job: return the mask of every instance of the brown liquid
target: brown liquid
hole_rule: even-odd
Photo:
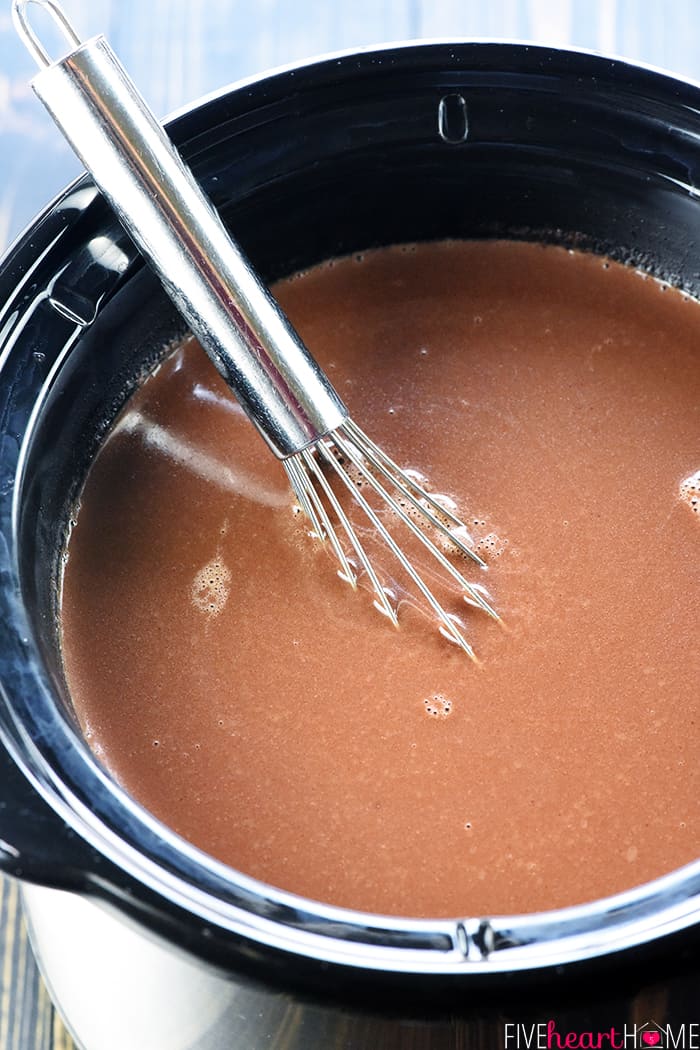
[[[177,350],[133,397],[93,465],[69,548],[63,595],[64,662],[75,706],[91,745],[126,788],[179,833],[233,866],[279,887],[338,905],[395,914],[440,916],[538,910],[580,902],[625,889],[695,859],[700,839],[698,739],[698,485],[690,479],[700,465],[699,304],[629,270],[596,258],[528,244],[444,244],[382,251],[329,264],[276,287],[277,296],[351,408],[352,416],[402,464],[417,468],[457,502],[491,568],[486,577],[472,567],[469,578],[487,583],[508,630],[461,604],[461,615],[483,666],[477,668],[406,602],[398,632],[377,615],[366,592],[352,593],[294,513],[285,477],[194,343]]]

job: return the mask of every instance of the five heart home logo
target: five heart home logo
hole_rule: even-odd
[[[693,1020],[676,1025],[668,1024],[663,1027],[652,1019],[641,1025],[629,1021],[603,1030],[572,1030],[560,1029],[555,1018],[546,1021],[530,1023],[505,1022],[503,1050],[700,1050],[700,1020]]]
[[[666,1050],[666,1031],[654,1021],[649,1021],[637,1029],[637,1046],[642,1050]]]

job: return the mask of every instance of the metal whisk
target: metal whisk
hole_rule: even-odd
[[[115,211],[123,226],[155,269],[167,292],[274,453],[282,460],[297,499],[319,538],[328,540],[340,565],[339,575],[355,587],[360,568],[372,584],[376,607],[397,625],[396,607],[366,552],[338,491],[349,493],[437,617],[441,632],[473,658],[474,654],[455,617],[449,614],[392,533],[397,520],[417,539],[460,590],[466,601],[498,620],[482,589],[467,582],[436,542],[461,553],[483,568],[461,521],[396,464],[350,419],[347,409],[235,242],[102,36],[82,43],[55,0],[12,0],[16,29],[41,68],[31,85]],[[30,2],[49,11],[69,43],[71,53],[53,63],[26,18]],[[362,493],[367,488],[374,494],[375,504]]]

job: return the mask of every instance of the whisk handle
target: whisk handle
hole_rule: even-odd
[[[14,0],[19,32],[44,67],[32,82],[33,89],[56,122],[141,251],[155,269],[165,289],[276,455],[282,459],[300,451],[343,423],[348,413],[343,403],[241,251],[229,235],[217,213],[102,36],[80,43],[60,12],[61,23],[73,48],[66,57],[52,64],[27,27],[24,12],[27,0]],[[47,5],[56,17],[57,6],[52,2]]]

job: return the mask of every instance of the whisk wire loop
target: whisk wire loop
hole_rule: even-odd
[[[405,497],[410,496],[403,484],[405,473],[396,466],[396,477],[383,468],[376,458],[363,451],[361,456],[352,442],[345,441],[340,427],[333,435],[335,445],[353,464],[359,470],[363,477],[397,516],[463,590],[468,594],[472,601],[494,619],[498,619],[498,615],[477,589],[473,587],[451,563],[430,538],[400,506],[394,497],[381,484],[363,462],[365,458],[372,468],[376,468]],[[435,520],[434,516],[415,499],[410,500],[431,525],[435,524],[450,541],[455,542],[451,533]],[[353,441],[357,443],[359,438],[364,438],[363,432],[355,425]],[[459,550],[466,550],[461,543],[455,543]]]
[[[311,484],[310,492],[317,506],[325,532],[341,564],[341,577],[355,589],[357,582],[357,578],[344,551],[321,500]],[[353,535],[350,529],[349,522],[342,508],[313,456],[307,450],[300,454],[309,470],[313,475],[333,509],[338,519],[352,540]],[[365,554],[360,549],[359,543],[353,543],[353,547],[360,558]]]
[[[394,609],[358,536],[342,506],[323,473],[314,455],[307,449],[297,455],[318,483],[333,509],[359,561],[371,582],[376,596],[374,605],[398,628],[398,620]],[[339,541],[333,525],[324,510],[325,533],[341,563],[341,577],[355,587],[357,580]],[[309,476],[300,464],[295,464],[300,480],[300,484],[317,507],[320,501]],[[285,466],[289,466],[290,460],[285,460]]]
[[[361,444],[365,451],[365,456],[380,473],[393,484],[398,485],[397,476],[399,477],[403,495],[427,518],[434,527],[449,539],[451,543],[481,568],[486,568],[485,563],[476,552],[454,534],[455,529],[464,529],[464,525],[459,518],[430,494],[417,481],[404,471],[349,418],[343,423],[343,428],[351,439]],[[447,527],[427,508],[426,504],[452,524],[452,530]]]
[[[317,478],[322,479],[321,483],[337,515],[342,526],[372,584],[376,594],[375,606],[398,627],[398,620],[394,609],[390,602],[385,589],[382,585],[370,559],[367,555],[355,529],[321,470],[312,453],[308,450],[304,450],[301,455],[311,466],[313,472]],[[325,454],[326,450],[322,445],[320,453]]]
[[[423,488],[415,483],[371,442],[354,423],[348,421],[315,443],[283,461],[300,506],[320,539],[328,539],[340,565],[339,575],[354,587],[358,580],[336,529],[341,529],[349,546],[368,577],[375,594],[375,606],[398,627],[398,620],[395,607],[381,582],[350,518],[332,483],[332,477],[339,480],[438,618],[441,633],[475,660],[475,655],[453,616],[448,613],[361,489],[366,483],[392,513],[424,546],[441,567],[445,569],[474,604],[496,619],[497,615],[480,592],[466,580],[398,501],[406,499],[422,516],[425,522],[455,543],[454,535],[423,502]],[[442,515],[444,508],[426,493],[427,502]],[[459,519],[448,511],[444,515],[461,527]],[[356,477],[352,477],[348,467],[355,469]],[[461,551],[463,545],[458,541],[455,545]],[[396,491],[397,499],[388,486]]]
[[[450,638],[474,660],[475,655],[473,650],[449,615],[427,585],[420,574],[398,544],[362,493],[353,482],[326,443],[318,445],[319,453],[351,492],[354,498],[387,546],[436,614],[446,634]],[[347,447],[343,449],[344,442],[338,442],[338,433],[334,432],[333,439],[339,449],[347,453]],[[369,472],[353,459],[365,477],[369,477]]]
[[[301,508],[311,523],[314,535],[324,541],[332,530],[327,514],[318,496],[305,473],[303,468],[297,461],[297,457],[292,457],[284,463],[291,484]],[[334,546],[337,556],[341,557],[342,548],[338,551]],[[342,558],[345,557],[343,551]]]

